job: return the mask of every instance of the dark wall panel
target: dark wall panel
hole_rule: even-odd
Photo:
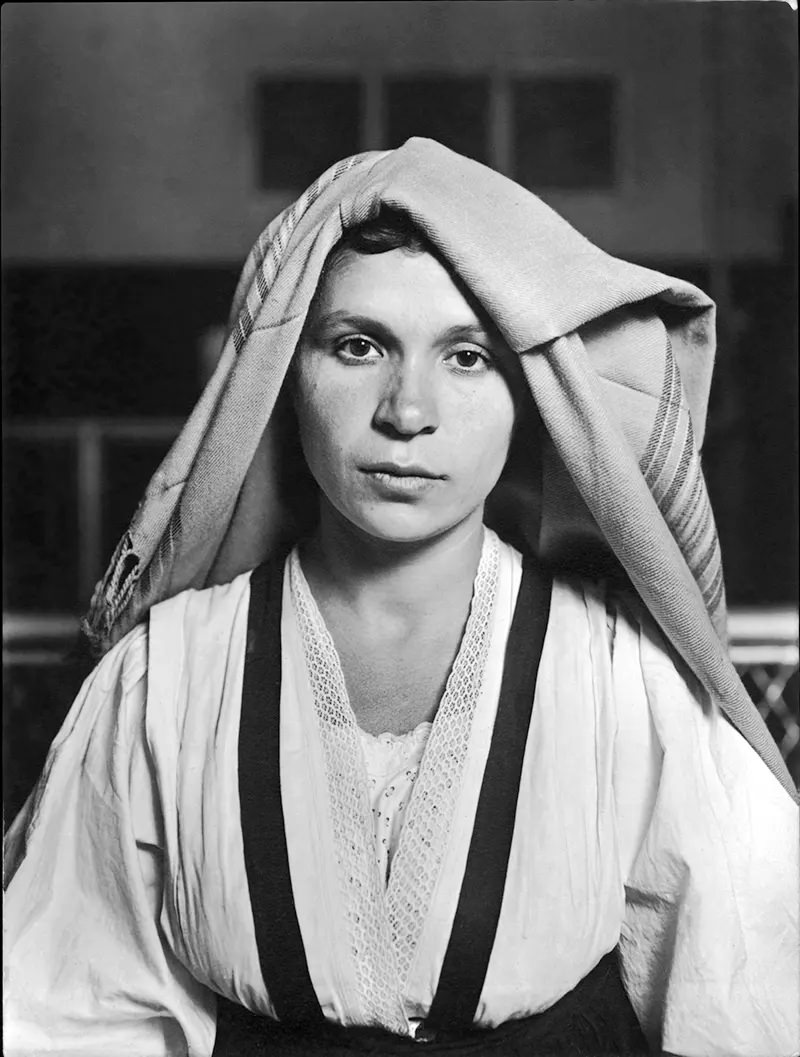
[[[16,419],[79,416],[171,416],[185,414],[191,409],[200,389],[197,340],[206,328],[226,321],[239,269],[238,265],[200,266],[150,266],[78,265],[13,267],[3,274],[3,354],[5,415]]]

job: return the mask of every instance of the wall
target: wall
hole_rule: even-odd
[[[4,254],[9,261],[186,261],[239,259],[285,199],[256,190],[253,151],[252,86],[259,73],[296,69],[364,71],[438,70],[571,71],[612,73],[620,82],[621,181],[614,193],[549,195],[550,202],[609,251],[640,258],[693,258],[720,255],[771,258],[779,252],[779,211],[796,184],[793,154],[795,49],[793,14],[785,3],[703,3],[505,2],[413,3],[11,3],[3,6]]]

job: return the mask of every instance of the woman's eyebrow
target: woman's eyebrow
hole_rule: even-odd
[[[394,331],[385,323],[369,316],[350,312],[345,308],[321,315],[313,322],[312,329],[317,333],[336,327],[342,326],[373,335],[386,344],[397,341]],[[436,342],[443,345],[458,340],[472,341],[484,344],[497,344],[500,339],[479,321],[454,324],[437,334]]]
[[[498,338],[493,336],[489,329],[478,322],[474,323],[456,324],[446,329],[439,337],[439,342],[444,343],[461,340],[469,340],[486,344],[497,344]]]
[[[394,341],[395,337],[391,329],[385,324],[368,316],[352,313],[345,309],[341,309],[320,316],[313,322],[313,330],[318,332],[335,327],[344,326],[369,334],[374,335],[384,342]]]

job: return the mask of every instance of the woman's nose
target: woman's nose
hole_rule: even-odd
[[[409,437],[424,433],[433,433],[439,425],[439,412],[434,380],[430,372],[419,365],[397,365],[388,377],[377,406],[373,420],[377,429],[397,435]]]

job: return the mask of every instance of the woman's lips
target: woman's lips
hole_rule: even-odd
[[[418,465],[401,465],[385,463],[365,467],[361,470],[381,492],[393,497],[411,497],[420,495],[433,489],[444,480],[444,476],[435,474],[426,468]]]
[[[435,479],[443,479],[444,475],[438,474],[420,464],[408,463],[381,462],[376,464],[371,464],[361,467],[363,471],[369,473],[384,473],[393,476],[404,477],[409,476]]]

